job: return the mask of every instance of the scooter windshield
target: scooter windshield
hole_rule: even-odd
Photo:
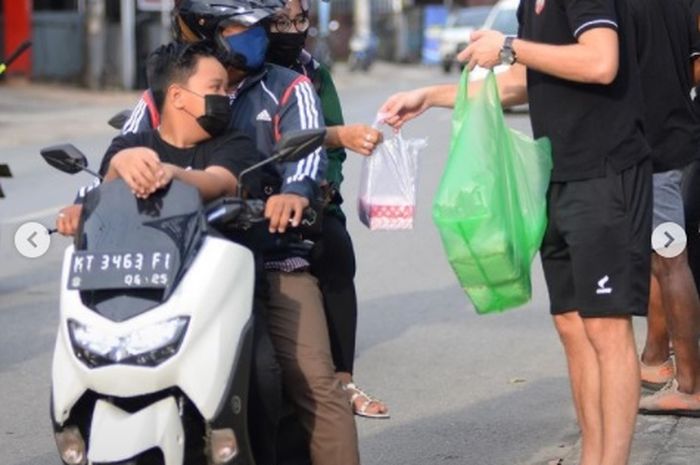
[[[207,228],[199,193],[195,188],[176,180],[165,189],[160,190],[145,200],[137,199],[123,180],[115,180],[89,192],[85,200],[82,226],[76,238],[76,250],[71,261],[67,288],[79,291],[84,304],[112,321],[123,321],[145,312],[167,300],[196,254]]]

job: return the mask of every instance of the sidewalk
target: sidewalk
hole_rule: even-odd
[[[682,418],[666,416],[645,416],[639,415],[637,423],[637,428],[632,448],[632,455],[629,465],[700,465],[700,418]],[[571,450],[565,457],[560,465],[577,465],[580,452],[580,441]]]
[[[75,137],[75,134],[87,135],[108,131],[107,119],[123,109],[133,108],[141,92],[108,91],[91,91],[75,87],[56,84],[48,84],[18,81],[0,85],[0,147],[17,147],[26,144],[37,144],[56,139]]]

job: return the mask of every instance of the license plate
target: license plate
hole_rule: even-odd
[[[171,282],[175,274],[176,262],[176,254],[172,251],[104,252],[97,252],[75,251],[72,256],[68,282],[68,288],[72,290],[100,290],[140,288],[147,289],[162,289],[167,287]]]

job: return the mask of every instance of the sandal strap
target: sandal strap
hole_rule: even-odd
[[[374,402],[377,403],[383,403],[382,401],[368,394],[360,388],[353,382],[343,385],[343,389],[349,391],[353,391],[350,401],[352,405],[356,399],[361,397],[365,399],[365,403],[368,405]]]
[[[378,401],[369,398],[365,398],[365,399],[362,403],[362,405],[358,408],[357,409],[358,412],[365,414],[367,413],[367,409],[373,404],[371,403],[375,403]]]

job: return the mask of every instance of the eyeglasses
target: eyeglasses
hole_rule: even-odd
[[[299,33],[307,31],[310,25],[310,21],[307,15],[303,14],[292,19],[283,15],[274,18],[270,21],[271,29],[274,31],[285,33],[299,32]]]

